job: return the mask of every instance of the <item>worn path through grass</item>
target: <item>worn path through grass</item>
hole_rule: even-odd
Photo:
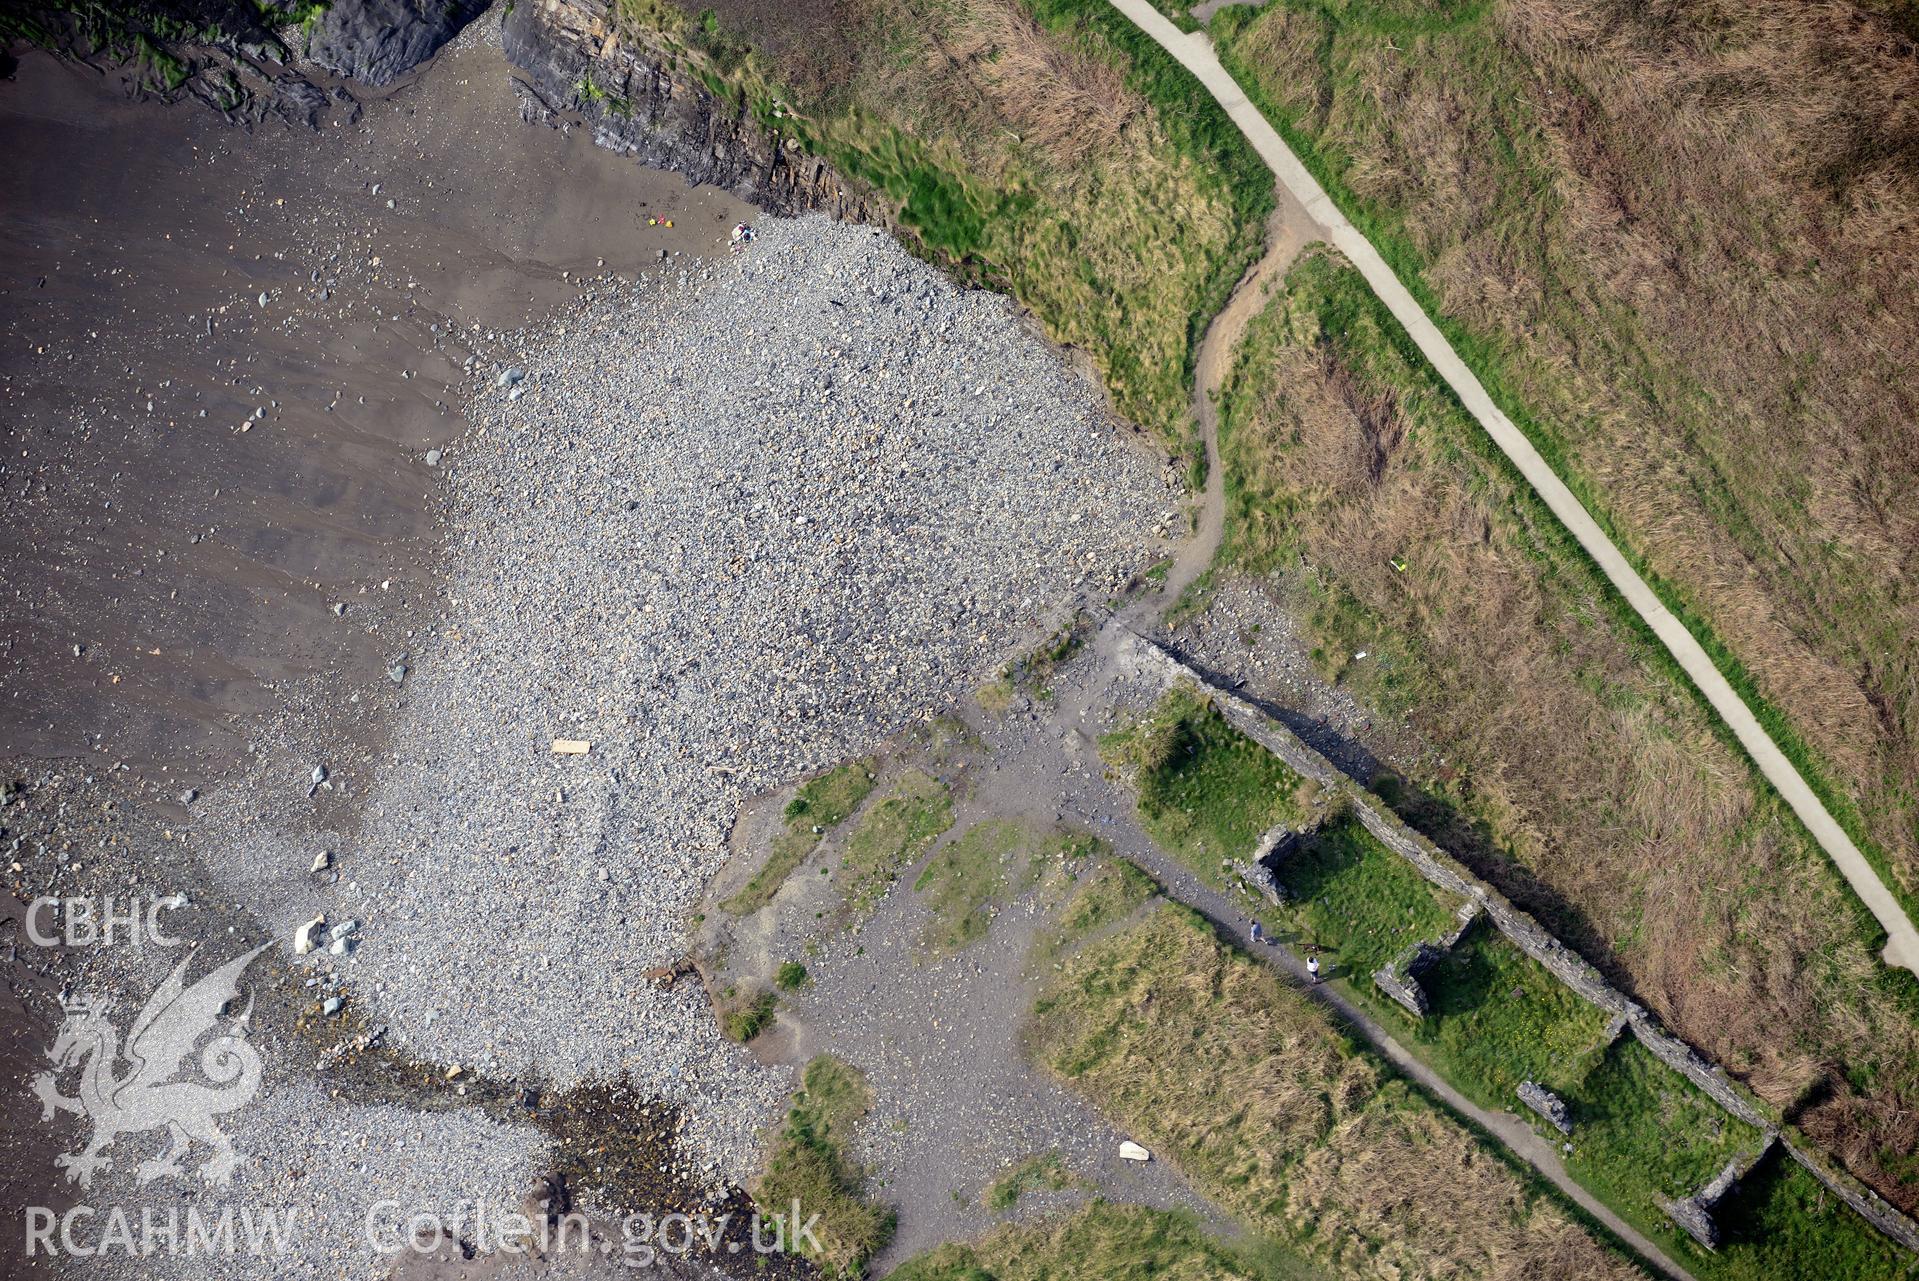
[[[1874,868],[1712,660],[1699,640],[1673,613],[1523,433],[1494,403],[1490,394],[1368,239],[1354,226],[1223,67],[1204,32],[1183,33],[1147,0],[1110,0],[1116,8],[1184,66],[1222,106],[1323,237],[1349,259],[1448,386],[1682,668],[1768,780],[1811,833],[1886,932],[1885,963],[1919,972],[1919,932]],[[1210,462],[1209,497],[1218,485],[1216,419],[1209,413],[1201,417]],[[1217,546],[1218,531],[1203,531],[1195,542]],[[1219,510],[1207,506],[1202,515],[1217,518]]]
[[[1305,246],[1316,238],[1317,222],[1283,181],[1276,210],[1267,225],[1265,249],[1206,332],[1197,358],[1193,398],[1208,467],[1194,534],[1181,548],[1156,589],[1143,593],[1100,626],[1091,643],[1096,672],[1113,673],[1122,646],[1140,631],[1147,630],[1188,593],[1199,590],[1219,548],[1225,523],[1224,478],[1218,451],[1218,414],[1215,402],[1244,329],[1265,302],[1268,285],[1280,279]],[[1313,996],[1327,1004],[1402,1073],[1538,1171],[1626,1245],[1673,1279],[1693,1281],[1687,1271],[1570,1176],[1558,1150],[1514,1114],[1479,1107],[1396,1041],[1384,1027],[1330,985],[1311,986],[1304,961],[1287,948],[1268,945],[1253,953],[1310,988]],[[1153,848],[1144,860],[1172,898],[1205,915],[1242,947],[1253,949],[1247,925],[1224,894],[1199,878],[1186,864]],[[1066,690],[1055,707],[1058,724],[1076,728],[1079,743],[1096,743],[1105,711],[1106,680],[1095,677]],[[1221,100],[1237,122],[1238,114],[1229,100]],[[1121,10],[1138,21],[1128,4]]]
[[[1270,941],[1255,944],[1250,935],[1250,922],[1238,905],[1224,893],[1206,884],[1179,860],[1154,850],[1140,859],[1172,899],[1200,913],[1232,944],[1283,974],[1329,1008],[1399,1072],[1455,1114],[1491,1136],[1549,1180],[1560,1191],[1644,1259],[1677,1281],[1694,1281],[1690,1273],[1581,1184],[1568,1171],[1559,1149],[1515,1113],[1479,1106],[1453,1086],[1428,1063],[1405,1048],[1381,1023],[1329,983],[1313,984],[1304,960],[1286,946]]]

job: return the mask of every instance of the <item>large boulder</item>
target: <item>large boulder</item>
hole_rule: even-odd
[[[486,0],[332,0],[307,36],[306,55],[318,67],[372,86],[385,86],[424,62],[486,8]]]

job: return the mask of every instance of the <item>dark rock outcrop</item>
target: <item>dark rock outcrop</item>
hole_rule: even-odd
[[[1278,881],[1270,867],[1261,862],[1232,861],[1229,865],[1230,869],[1246,887],[1276,909],[1284,905],[1288,897],[1283,885]]]
[[[521,0],[504,17],[503,42],[507,58],[524,73],[522,113],[528,120],[556,125],[582,119],[598,144],[633,157],[642,164],[679,173],[693,183],[714,185],[779,215],[821,209],[848,220],[890,225],[886,203],[851,185],[822,160],[805,153],[793,137],[762,125],[743,105],[723,99],[659,51],[625,40],[609,21],[607,6],[573,0]]]
[[[1254,852],[1253,861],[1264,866],[1276,875],[1279,867],[1299,849],[1302,840],[1301,833],[1288,825],[1282,824],[1270,829],[1263,834]]]
[[[1734,1158],[1712,1179],[1689,1196],[1663,1203],[1661,1207],[1676,1224],[1697,1242],[1708,1249],[1716,1249],[1723,1237],[1712,1212],[1732,1191],[1771,1152],[1773,1140],[1769,1139],[1758,1151],[1749,1156]]]
[[[316,66],[371,86],[385,86],[426,61],[486,8],[486,0],[335,0],[324,11],[306,39],[305,54]]]

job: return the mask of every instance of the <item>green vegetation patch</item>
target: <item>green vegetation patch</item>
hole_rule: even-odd
[[[1234,1216],[1253,1237],[1339,1268],[1412,1278],[1534,1274],[1627,1278],[1641,1273],[1588,1232],[1546,1186],[1427,1103],[1351,1043],[1321,1007],[1251,958],[1221,944],[1203,919],[1169,904],[1125,928],[1090,941],[1062,962],[1036,1002],[1027,1037],[1034,1058],[1087,1097],[1117,1126],[1173,1164],[1202,1194]]]
[[[753,1039],[772,1025],[776,1018],[777,998],[770,992],[761,991],[743,996],[733,996],[721,1008],[719,1021],[722,1032],[732,1040],[743,1043]]]
[[[1717,1252],[1706,1252],[1680,1233],[1659,1207],[1661,1202],[1692,1193],[1734,1159],[1753,1155],[1762,1141],[1758,1131],[1730,1117],[1688,1081],[1668,1069],[1635,1041],[1623,1037],[1577,1088],[1566,1095],[1575,1125],[1567,1166],[1574,1176],[1703,1280],[1757,1281],[1761,1278],[1830,1276],[1869,1281],[1919,1275],[1919,1261],[1891,1244],[1784,1154],[1770,1155],[1721,1206],[1716,1216],[1724,1238]]]
[[[1202,695],[1188,687],[1170,691],[1147,718],[1102,740],[1102,754],[1112,762],[1130,770],[1142,824],[1155,841],[1212,884],[1222,885],[1221,861],[1249,857],[1263,833],[1282,823],[1303,825],[1308,819],[1314,787],[1272,754],[1233,727]]]
[[[801,786],[782,814],[788,825],[806,824],[828,830],[837,826],[863,802],[874,786],[876,762],[869,757],[843,764]]]
[[[1578,1087],[1604,1055],[1609,1015],[1578,996],[1494,929],[1481,923],[1420,981],[1431,999],[1432,1013],[1409,1033],[1425,1057],[1462,1091],[1486,1107],[1517,1111],[1515,1090],[1522,1081],[1533,1080],[1563,1096]],[[1391,1008],[1402,1025],[1413,1022],[1404,1009],[1382,1000],[1377,1005]]]
[[[1228,1245],[1213,1238],[1191,1215],[1136,1206],[1097,1202],[1071,1214],[1037,1222],[1004,1225],[970,1244],[949,1243],[911,1259],[890,1275],[897,1281],[1114,1281],[1118,1278],[1166,1278],[1170,1281],[1320,1281],[1327,1273],[1291,1254],[1277,1249]]]
[[[1010,1209],[1026,1192],[1063,1190],[1081,1185],[1081,1181],[1066,1165],[1059,1153],[1050,1152],[1027,1157],[991,1183],[982,1194],[981,1201],[987,1209],[1000,1212]]]
[[[822,1055],[808,1063],[784,1125],[774,1142],[756,1192],[756,1201],[770,1213],[787,1213],[796,1201],[803,1217],[819,1215],[814,1231],[820,1245],[816,1253],[802,1240],[800,1246],[829,1277],[860,1277],[866,1261],[891,1239],[895,1216],[891,1210],[870,1202],[861,1195],[866,1173],[846,1155],[855,1127],[869,1112],[873,1095],[859,1070],[832,1056]]]
[[[987,819],[971,827],[932,855],[914,886],[933,915],[922,935],[923,946],[936,955],[962,950],[986,936],[997,904],[1004,901],[1010,889],[1031,888],[1059,864],[1093,855],[1099,842],[1088,834],[1058,830],[1048,831],[1018,819]]]
[[[814,851],[826,831],[833,829],[859,807],[876,784],[876,762],[870,757],[843,764],[802,785],[783,811],[785,828],[775,840],[766,861],[743,888],[720,903],[723,909],[734,915],[750,915],[770,902],[795,869]]]
[[[960,950],[985,937],[990,926],[992,904],[1003,894],[1010,862],[1034,842],[1028,825],[1013,819],[988,819],[974,825],[933,855],[914,885],[933,915],[922,935],[922,944],[935,955]]]
[[[1372,973],[1412,943],[1441,938],[1457,926],[1453,906],[1404,860],[1381,844],[1357,819],[1347,814],[1303,836],[1298,846],[1277,867],[1277,877],[1293,900],[1281,914],[1291,925],[1289,941],[1302,950],[1317,951],[1328,961],[1327,976],[1349,979],[1357,989],[1370,989]]]
[[[1565,1095],[1574,1119],[1573,1152],[1566,1163],[1575,1176],[1634,1221],[1659,1228],[1663,1217],[1657,1202],[1687,1195],[1714,1176],[1734,1157],[1755,1153],[1761,1140],[1757,1131],[1729,1116],[1682,1076],[1669,1069],[1635,1040],[1623,1037],[1577,1089]]]
[[[869,807],[846,840],[834,878],[843,902],[842,919],[851,926],[869,917],[903,869],[917,861],[954,822],[949,790],[943,783],[922,771],[912,770],[903,775],[884,798]]]
[[[1694,1263],[1695,1272],[1707,1271],[1726,1281],[1771,1281],[1775,1278],[1818,1276],[1865,1280],[1919,1277],[1919,1261],[1867,1226],[1863,1220],[1788,1156],[1775,1155],[1745,1180],[1718,1208],[1715,1216],[1724,1238],[1714,1262],[1705,1269]]]

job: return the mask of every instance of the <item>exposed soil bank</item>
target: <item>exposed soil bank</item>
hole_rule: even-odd
[[[889,222],[883,202],[848,184],[824,162],[801,152],[793,140],[760,124],[739,104],[718,99],[704,84],[646,46],[625,43],[607,24],[607,7],[573,0],[538,0],[510,7],[503,18],[502,39],[507,58],[525,75],[521,86],[527,118],[554,122],[576,112],[602,146],[624,153],[650,166],[683,174],[690,181],[722,188],[771,212],[789,215],[818,209],[842,218],[881,224]]]

